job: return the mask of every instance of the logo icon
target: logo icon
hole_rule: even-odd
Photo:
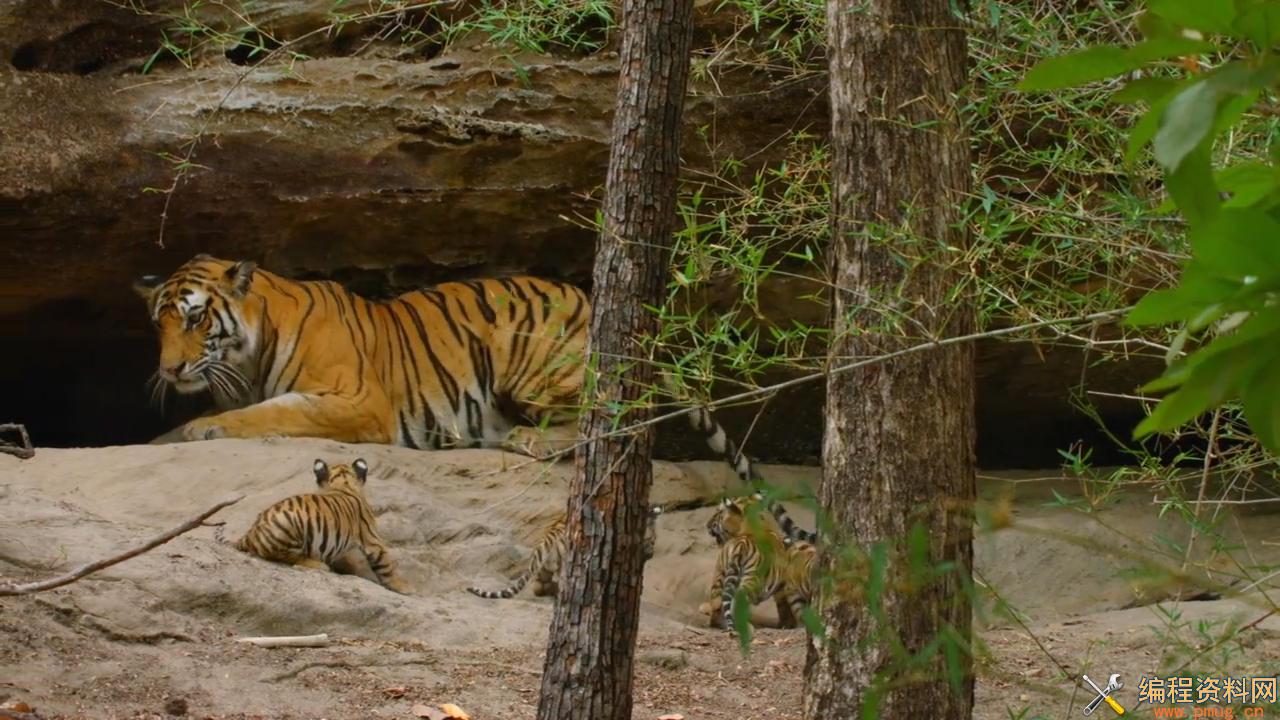
[[[1117,715],[1125,715],[1125,709],[1111,696],[1115,691],[1123,688],[1123,683],[1119,681],[1120,674],[1112,674],[1105,689],[1100,687],[1086,675],[1082,676],[1084,681],[1099,694],[1083,710],[1084,716],[1089,716],[1105,701]]]

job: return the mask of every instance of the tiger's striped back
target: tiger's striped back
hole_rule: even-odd
[[[515,596],[537,575],[534,590],[534,596],[553,596],[558,591],[557,578],[566,548],[566,520],[562,517],[554,521],[545,531],[533,549],[525,569],[505,588],[498,590],[486,590],[476,587],[466,587],[468,592],[489,599],[508,599]],[[654,506],[648,514],[642,553],[646,561],[653,557],[656,544],[656,519],[663,511],[662,507]]]
[[[380,583],[395,592],[406,592],[407,586],[397,574],[395,564],[386,545],[377,532],[376,521],[364,493],[367,464],[359,459],[350,465],[328,466],[323,460],[316,460],[313,466],[320,492],[295,495],[280,501],[262,511],[247,532],[232,544],[235,548],[270,561],[316,568],[330,566],[351,549],[360,549]]]

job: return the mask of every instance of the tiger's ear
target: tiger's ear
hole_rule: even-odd
[[[327,483],[330,477],[330,470],[327,464],[322,459],[316,459],[312,467],[316,477],[317,485],[324,487]]]
[[[145,301],[150,304],[154,296],[156,289],[162,285],[164,281],[163,277],[155,275],[144,275],[135,279],[132,285],[135,292]]]
[[[661,515],[664,511],[664,507],[660,505],[656,505],[650,508],[649,515],[652,518],[656,518]]]
[[[242,261],[235,263],[228,268],[225,274],[225,279],[235,297],[240,298],[247,293],[251,285],[253,274],[257,267],[253,261]]]
[[[356,476],[362,484],[365,482],[368,471],[368,466],[365,460],[361,458],[357,458],[352,465],[355,472]]]

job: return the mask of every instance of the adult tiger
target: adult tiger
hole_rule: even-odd
[[[393,444],[414,448],[501,446],[533,454],[535,443],[563,443],[574,438],[590,310],[587,294],[566,283],[528,277],[449,282],[379,302],[363,299],[333,281],[291,281],[246,261],[234,262],[199,254],[167,278],[147,275],[134,285],[146,301],[160,340],[159,367],[153,379],[161,396],[170,385],[182,394],[210,390],[221,412],[187,422],[180,432],[188,440],[276,435],[322,437],[342,441]],[[723,455],[745,482],[755,480],[750,460],[740,453],[706,408],[687,416],[715,451]],[[519,420],[559,432],[549,437]]]

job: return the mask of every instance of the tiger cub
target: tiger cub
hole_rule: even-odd
[[[813,543],[783,535],[768,527],[753,529],[749,526],[748,511],[750,505],[763,499],[759,494],[735,499],[726,498],[707,524],[708,531],[720,546],[710,600],[704,607],[710,616],[710,624],[734,632],[733,615],[739,589],[743,590],[751,606],[773,597],[778,607],[780,627],[795,627],[797,617],[813,598],[812,573],[817,551]],[[771,508],[776,516],[780,507],[776,504]]]
[[[363,491],[369,467],[362,458],[349,465],[330,466],[318,458],[312,465],[320,492],[296,495],[277,502],[260,513],[245,535],[233,544],[236,549],[256,555],[270,561],[287,563],[307,568],[326,569],[352,548],[360,548],[382,586],[398,593],[408,593],[409,587],[397,574],[395,564],[386,545],[377,532],[375,518]],[[216,532],[217,540],[226,543],[220,526]]]
[[[762,493],[756,492],[749,496],[750,504],[743,497],[736,500],[726,499],[722,508],[708,520],[707,527],[708,531],[716,541],[717,545],[723,545],[731,535],[741,534],[747,531],[746,509],[748,505],[765,501],[765,497]],[[817,544],[818,533],[801,528],[789,515],[781,504],[775,501],[770,501],[768,507],[787,541]],[[730,503],[738,504],[740,513],[729,515],[723,512],[723,507]]]
[[[555,596],[558,591],[557,577],[564,557],[566,521],[563,515],[548,527],[534,547],[525,570],[506,588],[499,590],[486,590],[476,587],[467,587],[467,591],[478,596],[490,599],[509,599],[519,593],[530,580],[534,579],[533,592],[535,596]],[[642,552],[645,561],[653,558],[656,541],[656,519],[663,511],[662,506],[653,506],[648,515]]]

